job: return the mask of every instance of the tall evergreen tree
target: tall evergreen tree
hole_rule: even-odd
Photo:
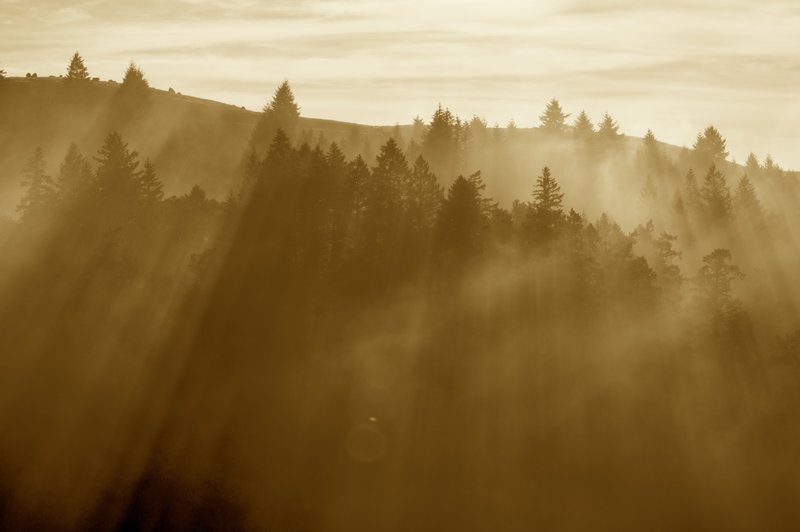
[[[745,168],[748,174],[756,176],[762,169],[761,165],[758,160],[757,156],[753,152],[749,153],[749,154],[745,164]]]
[[[704,211],[709,220],[717,222],[727,220],[731,213],[732,203],[730,191],[727,185],[724,174],[718,170],[716,166],[712,164],[705,177],[702,188],[700,190],[700,196],[703,202]]]
[[[142,172],[139,178],[139,186],[141,198],[147,206],[151,206],[160,202],[163,198],[163,184],[159,179],[156,174],[154,166],[148,157],[144,163]]]
[[[549,133],[561,133],[565,131],[567,127],[565,121],[570,115],[563,112],[563,110],[557,99],[553,98],[547,105],[545,110],[542,115],[539,116],[541,129]]]
[[[135,63],[131,62],[125,72],[121,86],[121,91],[126,94],[137,95],[146,94],[149,88],[149,84],[145,77],[143,72]]]
[[[589,117],[585,111],[581,111],[581,112],[576,119],[573,126],[573,130],[576,137],[583,139],[590,137],[594,132],[594,126]]]
[[[294,138],[300,115],[300,109],[295,100],[293,92],[288,81],[284,81],[276,89],[270,102],[264,106],[253,134],[251,145],[258,149],[271,140],[279,129],[285,133],[289,139]]]
[[[702,200],[696,176],[693,169],[689,169],[685,179],[683,195],[683,204],[688,211],[693,214],[698,214],[701,208]]]
[[[60,166],[59,176],[57,182],[57,194],[60,200],[69,204],[73,203],[86,194],[91,189],[93,177],[91,168],[88,160],[84,157],[75,143],[71,143],[64,159]]]
[[[67,69],[66,79],[71,80],[84,81],[89,79],[89,74],[83,59],[78,52],[75,52],[71,59],[70,63]]]
[[[422,155],[438,175],[451,175],[455,167],[456,145],[456,119],[449,110],[439,105],[433,115],[430,123],[425,132],[422,144]]]
[[[728,155],[726,148],[726,142],[717,129],[713,126],[708,126],[703,132],[698,134],[697,138],[693,147],[695,157],[699,163],[704,168],[710,165],[718,165],[726,159]]]
[[[438,257],[450,268],[456,268],[471,257],[478,255],[482,251],[485,223],[481,211],[480,194],[469,180],[459,175],[449,189],[447,197],[443,202],[437,218],[436,248]]]
[[[605,113],[599,126],[598,130],[598,134],[601,139],[610,141],[615,140],[622,136],[619,132],[619,127],[609,114]]]
[[[365,216],[364,236],[366,240],[366,245],[371,251],[374,258],[381,257],[385,258],[394,244],[402,214],[402,194],[403,188],[410,178],[410,172],[406,158],[394,139],[390,138],[381,148],[372,172]]]
[[[552,175],[549,167],[544,167],[541,175],[537,177],[533,193],[533,200],[528,218],[528,234],[535,241],[545,241],[555,236],[564,218],[562,207],[563,194],[558,183]]]
[[[702,258],[702,265],[694,281],[697,294],[697,300],[702,311],[711,318],[713,332],[718,336],[736,317],[740,310],[739,302],[733,299],[731,283],[743,276],[739,268],[731,262],[731,252],[727,249],[717,249]]]
[[[737,217],[746,220],[755,226],[759,226],[763,224],[764,220],[764,210],[758,198],[754,186],[746,173],[740,180],[737,186],[733,200],[734,207]]]
[[[96,188],[101,202],[100,209],[108,216],[108,220],[114,222],[124,222],[130,218],[139,205],[140,195],[139,176],[140,178],[138,155],[136,151],[131,151],[116,130],[107,136],[95,159],[98,163],[95,178]]]
[[[22,169],[22,179],[21,183],[25,190],[24,194],[17,208],[23,220],[35,219],[45,215],[52,206],[55,194],[52,178],[46,173],[44,153],[41,147],[37,147]]]
[[[432,173],[428,164],[420,155],[416,160],[410,176],[407,192],[407,209],[412,229],[418,233],[423,233],[433,228],[439,206],[442,200],[442,190],[438,183],[436,176]]]
[[[358,234],[363,220],[363,215],[368,205],[370,180],[370,170],[362,157],[359,155],[349,164],[349,181],[352,187],[351,200],[353,218],[356,234]]]

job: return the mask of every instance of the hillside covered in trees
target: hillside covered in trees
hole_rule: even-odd
[[[64,78],[0,79],[3,199],[14,211],[0,227],[0,459],[0,526],[10,529],[431,530],[645,530],[796,530],[800,513],[793,501],[800,486],[800,391],[799,176],[752,154],[743,167],[730,161],[723,133],[706,125],[686,149],[663,145],[650,130],[642,139],[625,136],[608,113],[595,124],[584,112],[571,116],[553,99],[531,129],[490,127],[478,117],[463,121],[442,106],[410,126],[372,128],[303,118],[288,83],[282,84],[260,114],[150,89],[142,71],[131,64],[121,84],[92,80],[76,53]]]

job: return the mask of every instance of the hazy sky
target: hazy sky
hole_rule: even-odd
[[[618,120],[624,133],[641,136],[649,126],[660,140],[690,146],[698,130],[713,122],[727,138],[732,155],[741,163],[751,149],[761,157],[769,151],[784,167],[800,168],[800,151],[797,140],[800,115],[800,0],[495,0],[384,0],[370,1],[354,0],[0,0],[0,66],[13,76],[36,70],[40,75],[63,73],[72,51],[80,50],[92,75],[119,80],[129,60],[135,60],[156,87],[259,109],[284,77],[291,82],[304,115],[374,124],[408,123],[418,113],[427,119],[439,101],[465,118],[476,114],[504,126],[512,117],[521,128],[533,126],[546,102],[556,96],[573,116],[585,108],[595,121],[607,110]]]

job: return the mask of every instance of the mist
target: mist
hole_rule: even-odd
[[[800,521],[794,498],[800,485],[798,395],[800,360],[798,174],[763,151],[734,160],[724,129],[699,117],[678,145],[659,139],[659,125],[628,135],[625,101],[603,113],[544,98],[527,127],[452,112],[445,98],[400,123],[379,126],[311,117],[289,81],[279,82],[260,112],[152,86],[145,66],[122,62],[118,81],[95,75],[76,51],[61,72],[0,76],[0,456],[0,527],[9,530],[643,530],[796,530]]]

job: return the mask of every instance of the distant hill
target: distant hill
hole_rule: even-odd
[[[0,216],[13,216],[21,193],[20,170],[37,145],[43,147],[50,173],[55,175],[71,141],[76,142],[85,155],[92,157],[109,131],[118,130],[130,147],[154,162],[167,196],[185,194],[197,183],[212,197],[222,199],[239,185],[243,163],[259,113],[223,103],[151,88],[145,101],[132,110],[121,111],[117,99],[120,84],[111,80],[70,84],[58,76],[34,78],[8,78],[0,81]],[[458,172],[467,174],[481,169],[489,195],[506,207],[515,199],[527,200],[537,172],[546,164],[558,176],[572,205],[592,217],[623,201],[627,206],[621,223],[636,224],[653,215],[641,202],[642,189],[651,185],[647,180],[654,177],[665,199],[675,194],[690,163],[687,149],[658,142],[670,169],[656,176],[636,162],[644,142],[640,137],[621,136],[613,152],[584,148],[569,138],[555,140],[537,128],[486,129],[484,140],[454,172],[439,172],[439,180],[447,186]],[[401,136],[401,146],[409,147],[415,133],[413,125],[369,126],[330,120],[301,117],[295,136],[296,143],[307,142],[313,146],[336,141],[350,158],[361,153],[371,166],[380,147],[390,136]],[[730,187],[743,173],[742,166],[725,163]],[[761,188],[770,207],[770,196],[780,201],[781,193]],[[263,154],[268,146],[260,146],[255,148]]]
[[[259,114],[239,107],[158,89],[151,89],[149,99],[134,117],[115,116],[113,99],[120,85],[112,81],[93,81],[71,88],[59,77],[35,78],[8,78],[0,82],[0,216],[13,214],[19,195],[20,170],[37,145],[41,146],[45,153],[50,171],[55,174],[71,142],[76,142],[86,156],[92,157],[96,152],[104,136],[113,130],[118,130],[131,148],[139,152],[141,158],[151,157],[164,183],[167,195],[186,193],[195,184],[199,184],[212,197],[223,198],[235,185],[236,170],[244,154]],[[321,133],[328,138],[345,138],[354,124],[302,117],[299,129],[316,138]],[[360,126],[361,134],[367,137],[385,138],[393,127]]]

